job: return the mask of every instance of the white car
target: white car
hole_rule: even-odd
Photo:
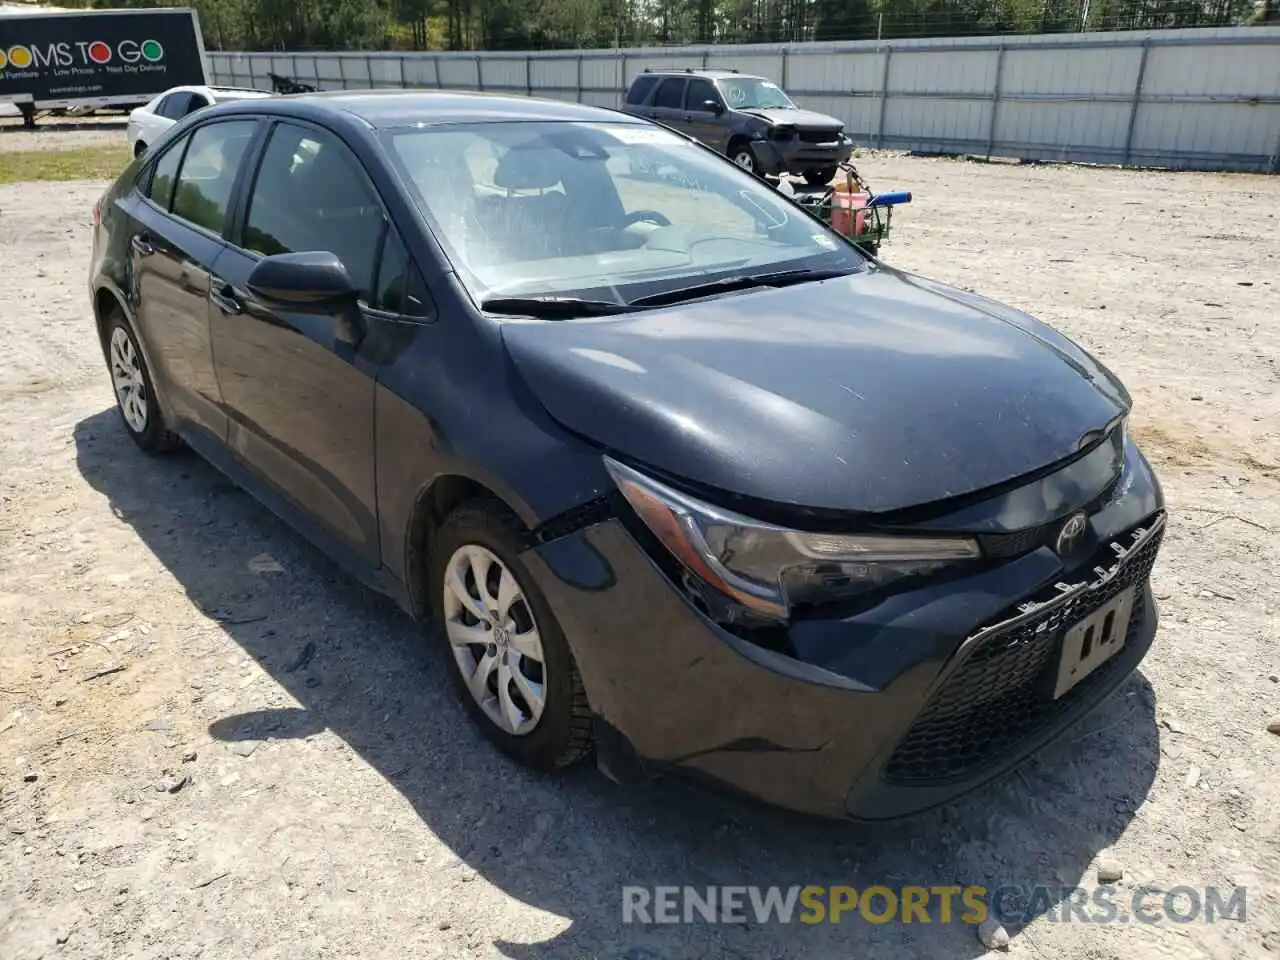
[[[145,105],[130,112],[127,130],[127,137],[133,156],[139,156],[167,129],[186,115],[214,104],[233,100],[265,98],[273,95],[259,90],[224,87],[194,86],[178,86],[158,95]]]

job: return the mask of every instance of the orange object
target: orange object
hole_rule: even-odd
[[[854,239],[865,231],[866,210],[870,197],[868,193],[857,190],[855,184],[847,179],[836,184],[831,199],[831,225],[837,232]]]

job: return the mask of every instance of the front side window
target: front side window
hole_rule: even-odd
[[[690,80],[686,97],[686,109],[690,111],[710,112],[712,108],[707,105],[708,101],[718,103],[720,99],[711,82],[700,77]]]
[[[785,93],[775,84],[766,79],[748,78],[721,79],[717,82],[726,102],[731,108],[740,110],[761,109],[794,109],[795,105]]]
[[[283,122],[274,128],[263,156],[250,199],[242,246],[265,255],[307,251],[326,251],[339,256],[364,300],[374,303],[375,268],[387,223],[380,203],[348,148],[334,137],[310,129]]]
[[[391,154],[462,279],[477,302],[491,296],[578,296],[621,302],[682,287],[711,275],[811,269],[854,272],[867,263],[848,243],[758,179],[673,132],[643,124],[522,123],[512,122],[392,130],[383,135]]]
[[[222,234],[227,220],[233,186],[243,158],[256,130],[256,121],[214,122],[197,129],[191,134],[190,141],[177,181],[171,208],[174,215],[217,234]]]
[[[197,111],[205,107],[209,106],[209,101],[203,95],[191,93],[189,103],[185,110],[183,115],[188,115]]]
[[[388,229],[376,274],[375,292],[370,304],[373,308],[408,317],[424,318],[430,315],[430,302],[421,279],[398,234],[392,229]]]

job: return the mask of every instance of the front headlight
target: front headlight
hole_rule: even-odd
[[[806,533],[764,523],[706,503],[674,489],[606,456],[605,465],[620,491],[645,525],[689,571],[752,611],[773,619],[786,619],[794,604],[827,602],[847,598],[906,577],[928,575],[953,564],[980,558],[980,546],[970,538],[946,536],[866,535]]]

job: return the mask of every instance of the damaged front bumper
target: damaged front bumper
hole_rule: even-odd
[[[1056,554],[1042,546],[958,580],[921,587],[852,614],[794,621],[787,628],[787,653],[758,644],[713,622],[664,574],[618,518],[605,519],[536,546],[523,555],[570,641],[596,720],[598,758],[605,773],[623,781],[670,771],[694,775],[780,807],[820,816],[873,820],[901,817],[950,801],[1015,766],[1070,727],[1132,673],[1155,638],[1157,613],[1148,582],[1165,524],[1159,487],[1139,456],[1112,498],[1089,516],[1097,547],[1066,571]],[[1129,588],[1135,596],[1127,637],[1118,653],[1066,695],[1054,700],[1051,687],[1066,627]]]

